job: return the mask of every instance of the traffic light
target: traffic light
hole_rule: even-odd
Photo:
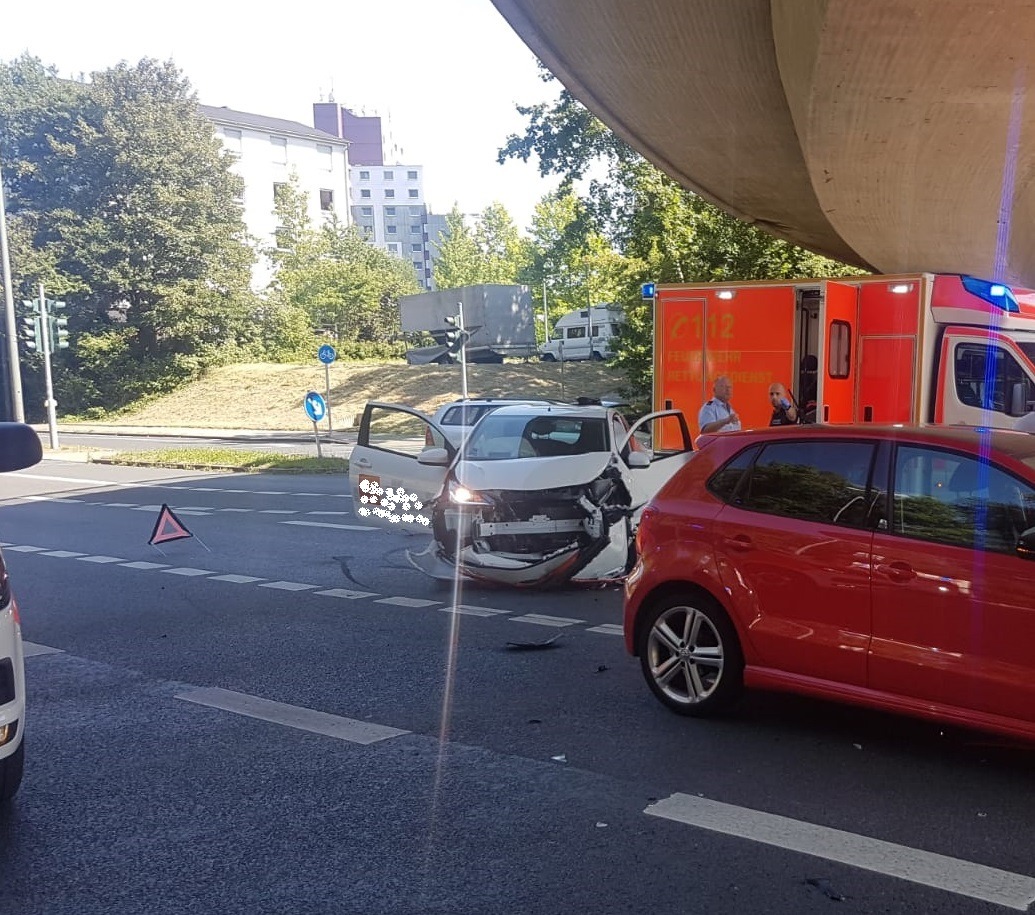
[[[31,352],[41,352],[42,348],[42,335],[39,315],[35,314],[21,316],[19,324],[19,334],[26,349]]]
[[[443,333],[448,347],[447,352],[450,354],[458,353],[472,336],[472,332],[463,328],[460,316],[445,316],[444,321],[450,327]]]
[[[68,319],[64,317],[56,317],[50,316],[49,321],[51,352],[61,349],[65,349],[69,347],[68,337],[69,333],[67,329],[68,323]]]

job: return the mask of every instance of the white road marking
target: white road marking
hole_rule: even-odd
[[[441,603],[440,601],[429,600],[405,597],[385,597],[374,602],[395,606],[417,608],[432,606]]]
[[[178,515],[201,516],[210,518],[212,510],[203,510],[205,511],[179,508],[174,508],[175,513]]]
[[[350,600],[360,600],[378,597],[377,593],[345,588],[323,588],[318,584],[283,581],[271,581],[262,577],[227,573],[218,575],[212,570],[183,567],[170,568],[169,564],[146,561],[128,561],[122,558],[102,555],[90,555],[70,550],[48,550],[44,547],[21,545],[0,541],[0,545],[9,551],[43,555],[101,564],[118,564],[124,567],[146,571],[159,571],[184,577],[206,577],[210,580],[239,584],[255,584],[259,587],[295,592],[310,591],[316,594]],[[400,596],[381,597],[374,602],[398,607],[417,608],[434,607],[441,612],[454,612],[464,615],[486,618],[508,615],[515,611],[471,605],[460,605],[454,609],[451,605],[443,605],[442,601]],[[557,628],[583,624],[587,621],[577,619],[536,614],[527,614],[520,616],[510,616],[513,620]],[[588,630],[620,635],[623,627],[614,624],[604,624]]]
[[[455,612],[459,614],[480,617],[490,617],[500,615],[508,614],[512,611],[488,608],[469,605],[457,605],[456,607],[450,606],[444,606],[437,609],[443,612]]]
[[[305,514],[316,516],[347,516],[353,513],[346,511],[310,511]]]
[[[570,618],[566,618],[537,614],[528,614],[517,617],[511,617],[511,621],[523,622],[527,623],[560,628],[583,623],[586,621]]]
[[[212,576],[211,580],[228,582],[242,584],[265,581],[263,578],[254,576],[231,574],[220,575]]]
[[[378,596],[375,592],[365,592],[346,589],[334,588],[315,592],[315,594],[335,597],[352,600]]]
[[[176,695],[178,699],[213,708],[355,743],[366,745],[408,734],[407,731],[256,697],[219,688],[198,688]]]
[[[282,515],[297,514],[298,510],[265,509],[266,510],[258,510],[258,513],[265,514],[275,514]]]
[[[260,491],[241,489],[217,489],[204,487],[170,484],[163,484],[145,480],[130,482],[71,477],[22,472],[17,472],[17,477],[57,482],[65,482],[88,486],[95,488],[122,487],[131,488],[165,489],[181,491],[214,492],[223,492],[254,495],[287,495],[322,498],[352,498],[351,493],[307,493],[290,493],[278,491]],[[63,501],[74,501],[69,498]]]
[[[616,624],[602,624],[602,625],[588,628],[586,631],[623,636],[624,632],[623,626]]]
[[[132,503],[118,502],[109,502],[107,503],[94,503],[106,507],[129,508],[135,508],[136,504]]]
[[[329,528],[345,530],[367,531],[379,529],[373,526],[342,524],[328,522],[290,521],[278,522],[288,525]]]
[[[311,590],[320,586],[316,585],[286,581],[272,581],[259,585],[259,587],[284,590],[289,591],[296,591]]]
[[[249,513],[254,511],[254,509],[248,508],[242,508],[229,507],[225,508],[214,509],[217,511],[236,513]]]
[[[684,794],[678,793],[645,808],[645,813],[708,830],[787,849],[1026,912],[1035,900],[1035,878],[793,819]]]
[[[23,653],[25,658],[58,653],[64,653],[64,650],[43,645],[23,640]]]
[[[161,505],[135,505],[137,506],[132,506],[132,510],[140,511],[153,512],[157,512],[161,510]]]

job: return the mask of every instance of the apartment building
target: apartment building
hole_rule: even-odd
[[[350,209],[352,221],[373,244],[411,263],[418,281],[427,289],[433,289],[432,270],[438,249],[440,227],[426,205],[423,187],[423,167],[419,165],[397,164],[386,161],[381,117],[360,115],[331,101],[315,103],[313,107],[314,123],[319,130],[335,135],[349,144],[348,156],[350,175]]]
[[[351,224],[348,141],[302,123],[219,107],[199,105],[200,112],[213,123],[224,146],[235,158],[235,170],[244,179],[243,215],[244,221],[258,252],[275,244],[278,225],[274,205],[278,188],[294,177],[307,200],[309,215],[314,224],[334,216],[347,224]],[[258,292],[265,288],[272,277],[272,264],[260,254],[253,269],[252,285]]]

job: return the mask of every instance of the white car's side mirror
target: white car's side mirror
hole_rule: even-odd
[[[651,457],[649,453],[641,451],[632,451],[628,454],[627,461],[628,466],[632,469],[648,467],[651,463]]]
[[[448,465],[450,459],[449,454],[445,448],[428,448],[420,453],[417,458],[418,463],[423,465],[442,466]]]

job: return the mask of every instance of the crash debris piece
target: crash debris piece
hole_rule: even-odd
[[[560,633],[544,641],[508,641],[506,646],[508,650],[542,650],[556,647],[557,643],[560,638]]]

